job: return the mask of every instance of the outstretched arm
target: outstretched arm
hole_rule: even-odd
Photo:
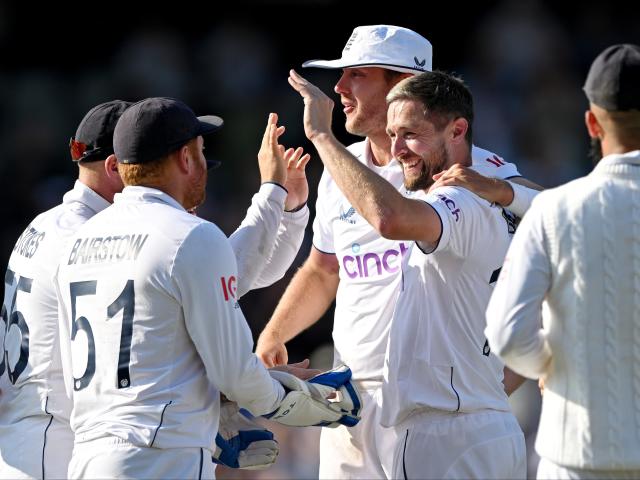
[[[305,134],[312,142],[325,166],[340,189],[355,209],[383,236],[390,239],[415,240],[427,245],[435,245],[440,237],[441,229],[440,219],[434,209],[424,202],[408,199],[402,196],[391,184],[361,163],[335,138],[331,129],[331,115],[334,102],[319,89],[291,69],[289,79],[290,85],[303,97],[305,106],[304,117]]]
[[[287,364],[288,358],[285,343],[319,320],[321,316],[325,313],[335,298],[339,281],[338,272],[339,266],[335,255],[323,253],[312,246],[310,256],[296,274],[287,288],[272,317],[260,335],[257,343],[256,354],[267,367]]]
[[[430,190],[444,186],[459,186],[467,189],[488,201],[502,206],[509,209],[521,217],[527,212],[533,198],[544,188],[522,177],[517,177],[506,180],[482,175],[472,168],[456,164],[432,177],[435,181]]]
[[[308,217],[308,210],[305,206],[300,212],[290,213],[284,212],[288,201],[305,203],[308,190],[304,169],[310,157],[302,154],[302,148],[295,149],[286,149],[278,143],[278,139],[284,132],[284,126],[277,127],[277,114],[270,114],[258,156],[262,184],[260,190],[253,197],[252,204],[239,228],[231,235],[230,241],[236,257],[238,266],[238,298],[252,289],[268,286],[281,278],[292,263],[302,242]],[[292,187],[292,194],[290,199],[285,186],[288,182]],[[291,181],[287,180],[289,172],[293,172]]]

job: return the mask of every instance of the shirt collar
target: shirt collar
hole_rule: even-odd
[[[633,165],[640,166],[640,150],[636,150],[620,154],[611,154],[604,157],[599,161],[595,168],[597,171],[599,168],[603,168],[616,165]]]
[[[69,204],[77,202],[84,204],[96,213],[98,213],[108,207],[110,204],[109,202],[79,180],[76,180],[73,189],[66,193],[63,197],[63,204]]]
[[[375,171],[378,170],[389,168],[389,166],[400,167],[400,164],[395,157],[391,157],[390,161],[387,165],[379,166],[374,164],[373,159],[373,152],[372,152],[370,139],[367,136],[364,141],[364,156],[365,164]]]
[[[149,187],[139,186],[126,186],[122,192],[115,195],[114,200],[114,204],[120,204],[126,202],[138,202],[159,203],[163,203],[183,211],[186,211],[179,202],[172,197],[161,190]]]

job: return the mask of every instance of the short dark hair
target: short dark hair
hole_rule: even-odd
[[[468,123],[468,128],[465,138],[471,146],[472,142],[472,124],[474,116],[473,107],[473,98],[471,92],[461,78],[441,71],[430,71],[421,73],[405,79],[394,86],[386,97],[388,104],[398,100],[418,100],[425,106],[425,116],[440,129],[453,120],[460,117],[466,119]]]

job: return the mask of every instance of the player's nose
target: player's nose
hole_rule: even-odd
[[[334,91],[338,94],[343,95],[349,92],[348,78],[346,74],[346,72],[343,72],[340,78],[334,87]]]

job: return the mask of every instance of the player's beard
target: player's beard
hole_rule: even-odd
[[[591,138],[591,144],[589,152],[589,157],[592,161],[595,166],[603,157],[602,148],[601,140],[597,138]]]
[[[198,163],[200,171],[195,174],[190,183],[185,200],[185,209],[190,211],[203,204],[206,197],[206,190],[207,176],[208,174],[206,166]]]
[[[404,177],[404,187],[409,191],[427,190],[434,182],[432,176],[443,171],[449,162],[449,156],[443,141],[436,150],[430,155],[430,159],[422,158],[422,168],[419,174],[411,178]]]
[[[363,106],[368,103],[358,103],[355,112],[346,118],[345,125],[346,131],[351,134],[362,137],[371,137],[381,132],[384,133],[384,127],[386,124],[386,103],[383,103],[383,110],[376,105]]]

